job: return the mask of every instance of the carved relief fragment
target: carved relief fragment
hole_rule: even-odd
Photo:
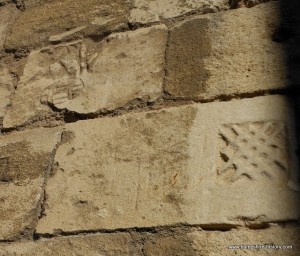
[[[219,132],[219,158],[217,170],[218,176],[223,179],[232,183],[242,178],[246,178],[249,180],[257,180],[264,177],[268,178],[270,180],[275,180],[279,181],[283,179],[287,179],[289,175],[287,141],[287,132],[284,124],[280,122],[256,122],[252,123],[232,124],[226,124],[222,126]]]
[[[82,91],[83,87],[84,89],[84,84],[82,80],[77,78],[70,78],[66,79],[63,79],[51,85],[44,90],[41,97],[41,103],[46,104],[51,104],[55,105],[64,103],[69,100],[72,100],[78,96],[79,96]]]

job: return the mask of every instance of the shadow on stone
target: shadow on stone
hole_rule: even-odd
[[[300,0],[292,0],[286,1],[280,0],[280,13],[281,17],[280,27],[276,29],[273,35],[273,41],[284,45],[284,49],[286,58],[286,65],[289,85],[288,96],[294,105],[295,111],[296,129],[298,142],[298,146],[297,155],[300,161]],[[300,171],[298,166],[298,180],[300,183]],[[300,205],[298,205],[299,213],[300,218]]]

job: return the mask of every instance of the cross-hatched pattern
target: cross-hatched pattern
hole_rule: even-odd
[[[68,78],[70,79],[65,79],[57,82],[53,84],[44,90],[41,97],[41,103],[46,104],[50,104],[48,103],[55,105],[65,103],[66,101],[71,100],[75,98],[80,95],[84,87],[84,85],[81,79],[73,78]]]
[[[217,169],[218,175],[231,182],[234,182],[241,178],[245,177],[252,180],[256,180],[263,177],[266,177],[272,180],[277,179],[288,178],[289,174],[288,169],[287,135],[285,125],[280,122],[257,122],[255,123],[249,123],[224,125],[220,130],[220,160]]]

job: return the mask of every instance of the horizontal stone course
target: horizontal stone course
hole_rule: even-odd
[[[95,43],[88,40],[74,42],[31,52],[29,56],[22,75],[3,124],[5,128],[21,125],[27,122],[30,118],[52,112],[52,106],[60,110],[65,109],[83,114],[92,113],[105,109],[112,110],[123,106],[135,99],[140,99],[146,102],[152,102],[162,96],[164,73],[164,56],[167,38],[167,29],[165,25],[160,25],[128,32],[112,34],[100,43]]]
[[[100,36],[110,31],[126,27],[128,18],[127,17],[128,9],[125,0],[90,0],[86,1],[78,0],[66,0],[62,1],[56,0],[51,1],[45,1],[41,4],[28,3],[26,10],[21,13],[13,26],[12,33],[7,39],[6,46],[12,48],[30,47],[35,47],[48,41],[49,37],[63,33],[72,29],[84,26],[84,29],[78,33],[68,37],[68,40],[73,37],[77,38],[81,36],[96,34]]]
[[[66,125],[67,140],[58,148],[55,158],[55,170],[46,187],[47,199],[45,206],[45,216],[38,222],[37,233],[53,233],[57,230],[70,231],[97,229],[112,229],[171,225],[182,223],[207,225],[258,225],[268,222],[295,220],[299,217],[299,187],[297,183],[297,162],[295,156],[295,141],[291,111],[285,98],[280,96],[268,96],[220,103],[199,104],[170,108],[154,112],[128,114],[120,117],[83,121]]]
[[[278,3],[272,2],[250,8],[241,8],[220,13],[203,15],[185,19],[170,29],[167,52],[166,48],[168,29],[164,24],[121,33],[115,33],[100,42],[96,42],[89,40],[80,40],[32,51],[29,56],[15,94],[3,123],[4,129],[26,124],[33,118],[51,113],[53,109],[63,110],[63,109],[82,114],[95,113],[106,109],[113,110],[127,105],[137,99],[147,102],[152,102],[161,97],[164,91],[166,98],[175,98],[205,100],[211,100],[222,97],[232,97],[236,95],[252,94],[287,88],[289,83],[286,72],[285,57],[282,44],[272,41],[273,32],[279,27],[279,16]],[[54,41],[67,35],[65,34],[51,37]],[[74,31],[80,31],[80,27],[75,27]]]
[[[134,232],[128,233],[96,234],[60,237],[48,239],[43,239],[33,242],[23,242],[8,244],[0,243],[0,256],[43,256],[58,255],[62,256],[77,255],[93,256],[97,255],[118,256],[128,255],[129,256],[190,256],[212,256],[235,255],[263,255],[298,256],[300,252],[299,236],[300,232],[299,227],[287,226],[285,227],[274,226],[261,230],[249,230],[245,229],[233,230],[225,232],[215,231],[202,231],[198,229],[182,229],[178,228],[174,230],[166,229],[152,234],[145,232],[138,233]],[[292,246],[292,249],[283,249],[279,250],[271,249],[263,249],[259,250],[247,249],[229,249],[228,246],[237,246],[240,245],[249,245]]]
[[[203,99],[213,99],[222,96],[253,93],[263,91],[286,88],[289,83],[286,70],[286,58],[282,44],[272,41],[273,35],[280,23],[279,5],[277,1],[259,5],[252,8],[242,8],[214,14],[209,14],[191,18],[175,25],[171,30],[166,59],[166,91],[173,97]]]

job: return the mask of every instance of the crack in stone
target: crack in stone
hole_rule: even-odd
[[[42,239],[53,239],[59,237],[72,237],[89,235],[94,234],[113,234],[128,233],[132,235],[135,234],[142,234],[146,233],[153,234],[158,234],[161,232],[168,232],[173,233],[177,231],[183,230],[188,231],[197,230],[205,232],[229,232],[236,229],[243,230],[241,229],[260,230],[267,229],[273,226],[283,226],[281,227],[290,226],[299,226],[300,224],[297,220],[288,220],[284,221],[272,222],[267,222],[260,225],[244,225],[222,224],[207,224],[197,225],[181,224],[166,226],[147,227],[137,228],[112,229],[114,230],[105,229],[81,230],[75,231],[66,231],[60,230],[55,233],[51,234],[47,233],[42,234],[34,232],[33,239],[34,241]],[[1,239],[0,242],[4,242]],[[5,242],[11,242],[10,240]]]

